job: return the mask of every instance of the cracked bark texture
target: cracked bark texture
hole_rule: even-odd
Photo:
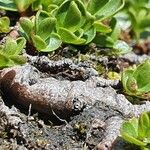
[[[118,83],[116,82],[106,81],[99,78],[94,77],[87,80],[85,82],[81,81],[70,81],[68,80],[60,81],[56,79],[51,77],[47,78],[41,78],[40,75],[39,71],[35,68],[29,65],[26,65],[22,67],[11,68],[3,70],[0,75],[1,87],[1,89],[5,95],[9,96],[19,103],[25,106],[29,107],[30,103],[32,106],[32,108],[44,113],[51,115],[53,111],[59,116],[62,118],[68,118],[68,117],[73,115],[74,113],[82,111],[85,106],[85,105],[92,106],[95,102],[96,101],[102,99],[106,92],[102,92],[101,87],[98,86],[110,85],[112,84],[116,85]],[[94,88],[95,90],[92,89]]]
[[[133,105],[121,94],[117,94],[115,89],[113,87],[117,87],[119,83],[118,81],[114,81],[103,79],[94,75],[90,77],[84,81],[79,80],[75,81],[65,80],[59,80],[55,78],[46,75],[46,78],[43,78],[45,75],[34,67],[28,64],[27,65],[5,69],[0,72],[0,90],[2,91],[3,95],[12,100],[15,101],[23,106],[28,108],[31,103],[32,109],[45,114],[57,117],[60,119],[67,119],[71,118],[70,126],[71,124],[71,129],[68,130],[73,130],[73,126],[77,123],[84,122],[86,125],[86,133],[84,141],[88,146],[94,145],[95,149],[103,150],[107,150],[112,149],[113,144],[119,134],[120,127],[123,120],[134,116],[138,116],[141,112],[150,110],[150,102],[146,102],[145,104],[141,105]],[[95,136],[99,136],[99,140],[91,142],[90,138]],[[17,122],[14,115],[12,120],[7,118],[13,124]],[[9,108],[2,104],[3,107]],[[5,108],[0,110],[1,113]],[[98,123],[94,123],[96,119]],[[8,114],[7,116],[12,116]]]

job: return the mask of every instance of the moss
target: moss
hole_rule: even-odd
[[[8,137],[7,134],[7,132],[3,131],[1,132],[0,133],[0,138],[4,139]]]
[[[93,66],[99,74],[100,75],[106,76],[105,75],[106,71],[105,67],[101,64],[99,63],[97,63]]]

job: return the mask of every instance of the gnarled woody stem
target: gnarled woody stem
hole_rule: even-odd
[[[26,65],[21,67],[16,67],[5,69],[4,70],[0,72],[0,85],[2,92],[10,98],[27,107],[31,104],[33,109],[37,110],[37,111],[51,115],[53,111],[54,113],[62,118],[67,118],[71,116],[75,113],[82,111],[84,104],[88,102],[88,98],[84,96],[87,86],[91,91],[94,85],[90,82],[86,84],[92,84],[92,86],[88,86],[82,81],[77,81],[71,82],[67,80],[63,81],[56,80],[56,79],[51,77],[47,78],[41,78],[40,75],[39,71],[33,67],[29,65]],[[82,88],[78,89],[79,85]]]
[[[16,101],[22,105],[27,107],[31,104],[33,109],[34,109],[40,112],[45,113],[49,115],[53,114],[54,111],[56,115],[57,115],[62,118],[67,118],[81,111],[82,111],[86,104],[87,105],[93,105],[97,100],[101,100],[104,94],[105,94],[101,89],[100,84],[104,85],[100,82],[104,82],[106,81],[102,81],[98,78],[94,77],[87,80],[85,82],[81,81],[58,80],[52,77],[42,78],[43,75],[34,67],[30,65],[25,65],[23,66],[14,67],[6,69],[5,69],[0,72],[0,84],[2,92],[10,98]],[[112,82],[108,83],[112,85]]]
[[[76,101],[74,101],[74,97],[68,95],[62,96],[61,96],[55,92],[59,90],[59,82],[53,78],[49,78],[48,80],[44,81],[45,80],[39,78],[37,70],[32,68],[33,67],[26,66],[22,68],[7,69],[0,74],[0,80],[1,90],[7,95],[8,95],[22,105],[27,107],[31,104],[33,109],[36,109],[37,111],[51,115],[53,110],[59,117],[66,118],[69,116],[73,115],[75,109],[75,105]],[[33,73],[33,77],[29,76]],[[27,71],[24,73],[25,69]],[[53,94],[53,90],[55,91]],[[43,80],[44,82],[41,81]]]
[[[32,108],[40,112],[45,113],[49,115],[53,115],[53,111],[54,113],[61,118],[68,118],[78,112],[82,111],[84,107],[86,107],[82,114],[87,113],[86,111],[90,108],[94,108],[95,112],[102,110],[104,110],[98,117],[103,120],[106,124],[106,129],[103,140],[97,145],[97,149],[111,149],[113,143],[117,137],[119,133],[119,129],[124,118],[127,118],[133,116],[138,116],[141,112],[146,111],[150,109],[150,103],[148,102],[142,105],[133,105],[122,95],[117,93],[111,86],[117,85],[117,83],[113,83],[108,80],[102,79],[98,77],[92,77],[85,81],[79,81],[59,80],[51,77],[43,78],[41,77],[46,77],[34,67],[30,65],[25,65],[23,66],[13,67],[0,71],[0,89],[5,95],[9,95],[9,98],[14,100],[24,106],[29,107],[30,104],[32,104]],[[107,106],[110,113],[109,118],[105,118],[106,116],[106,110]],[[97,118],[97,114],[92,114],[92,118]],[[100,102],[96,109],[94,104],[97,104],[97,102]],[[105,116],[104,118],[101,116]]]

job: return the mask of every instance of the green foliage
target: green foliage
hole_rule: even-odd
[[[105,53],[108,55],[120,55],[128,53],[133,49],[125,42],[120,40],[118,40],[121,30],[119,25],[118,24],[116,19],[114,18],[113,17],[110,23],[110,27],[112,30],[111,32],[104,34],[100,33],[94,38],[93,42],[97,44],[97,46],[101,47],[110,48],[110,50]]]
[[[109,25],[102,22],[111,17],[122,8],[124,4],[124,0],[111,0],[107,1],[101,0],[99,3],[95,0],[89,0],[88,3],[83,0],[67,0],[63,1],[62,0],[58,1],[50,1],[47,3],[49,12],[42,11],[38,11],[35,17],[30,18],[20,18],[20,25],[22,29],[23,34],[31,44],[33,44],[39,51],[48,52],[55,50],[60,46],[62,42],[65,43],[77,45],[85,45],[93,41],[96,36],[96,44],[103,46],[112,48],[118,52],[114,52],[121,54],[131,50],[125,42],[117,41],[119,32],[119,28],[116,27],[116,22]],[[44,7],[44,1],[38,1],[42,3]],[[103,43],[101,36],[105,39]],[[97,6],[97,2],[99,5]]]
[[[148,60],[144,62],[135,68],[128,69],[123,71],[122,76],[122,83],[126,93],[129,95],[131,95],[139,97],[145,99],[149,99],[150,101],[150,60]]]
[[[15,0],[0,0],[0,9],[2,9],[12,11],[17,11],[17,7],[14,1]]]
[[[22,64],[26,62],[26,60],[23,56],[19,55],[24,47],[26,43],[26,42],[25,38],[21,37],[15,40],[9,37],[6,40],[6,41],[4,45],[0,45],[0,68],[10,67],[11,66],[19,64]]]
[[[92,41],[96,34],[96,30],[93,25],[94,21],[94,16],[93,16],[87,12],[83,4],[80,0],[72,1],[68,0],[63,3],[62,3],[55,12],[55,16],[57,20],[57,24],[56,26],[57,32],[60,36],[62,40],[64,43],[75,44],[86,44]]]
[[[10,31],[9,24],[10,26],[10,21],[8,17],[1,17],[0,20],[0,33],[8,33]]]
[[[91,0],[87,1],[75,0],[74,1],[66,0],[55,11],[55,16],[57,20],[57,30],[58,34],[62,37],[63,42],[71,44],[87,44],[91,42],[95,37],[97,32],[103,33],[107,33],[111,32],[111,28],[107,25],[102,22],[103,20],[107,19],[112,16],[120,9],[121,9],[124,3],[122,0],[112,0],[108,1],[100,0],[102,1]]]
[[[87,9],[91,14],[94,14],[98,21],[99,20],[104,20],[110,17],[111,17],[121,9],[123,8],[124,4],[124,0],[99,0],[101,1],[97,0],[88,0]],[[87,3],[86,0],[85,3]]]
[[[138,39],[139,40],[143,33],[147,31],[147,33],[148,31],[150,36],[150,1],[148,0],[126,0],[126,4],[124,10],[123,10],[128,16],[128,17],[131,22],[131,27],[135,35],[136,39]]]
[[[56,6],[63,2],[62,0],[0,0],[0,9],[2,9],[12,11],[17,11],[21,13],[24,12],[30,7],[32,8],[32,11],[36,11],[40,9],[42,9],[48,11],[52,6],[54,7],[58,7]]]
[[[20,19],[20,25],[22,29],[23,34],[29,42],[35,46],[38,51],[47,52],[49,52],[55,50],[60,47],[60,46],[62,42],[59,35],[58,34],[54,32],[56,24],[56,19],[52,16],[46,12],[44,11],[38,11],[35,17],[30,18],[32,19],[26,18],[24,17]]]
[[[34,1],[35,0],[0,0],[0,9],[2,9],[12,11],[17,11],[22,12],[26,11],[27,7],[28,9],[29,7]]]
[[[139,118],[134,118],[128,121],[125,121],[122,125],[121,130],[120,130],[122,138],[128,142],[136,145],[140,146],[142,150],[149,150],[150,148],[150,112],[145,112],[141,114]]]
[[[53,51],[60,47],[61,44],[64,43],[78,45],[85,45],[91,42],[95,42],[98,46],[103,47],[111,48],[112,50],[110,54],[120,55],[129,52],[131,49],[126,43],[118,40],[118,36],[120,32],[120,28],[119,28],[115,19],[110,22],[105,20],[111,20],[112,16],[118,12],[119,10],[123,8],[124,4],[124,0],[64,0],[66,1],[60,0],[20,0],[22,1],[16,0],[0,0],[0,8],[5,10],[18,11],[23,14],[29,7],[34,11],[38,11],[34,17],[28,18],[21,18],[20,21],[21,30],[22,34],[38,51],[47,52]]]

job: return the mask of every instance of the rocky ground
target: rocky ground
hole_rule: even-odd
[[[121,57],[110,59],[107,57],[99,57],[91,56],[88,61],[79,62],[71,59],[62,58],[58,60],[49,60],[47,56],[33,56],[27,55],[28,59],[28,63],[22,66],[18,66],[6,69],[0,70],[0,92],[1,90],[0,99],[0,149],[25,150],[27,149],[32,150],[89,150],[95,149],[104,150],[118,150],[131,149],[132,145],[129,146],[119,138],[119,130],[123,120],[130,118],[134,116],[138,116],[141,112],[150,110],[150,102],[141,101],[143,102],[136,101],[134,104],[128,101],[129,97],[127,97],[123,91],[121,84],[118,80],[110,80],[100,77],[98,72],[91,66],[91,62],[96,61],[103,64],[105,66],[112,66],[116,69],[119,63],[120,69],[127,64],[133,64],[141,62],[145,59],[150,58],[148,55],[144,55],[140,56],[132,53]]]

